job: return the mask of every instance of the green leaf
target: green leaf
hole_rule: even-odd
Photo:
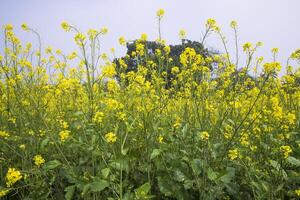
[[[185,180],[183,184],[183,185],[185,189],[185,190],[189,190],[190,189],[193,187],[193,180]]]
[[[51,170],[56,168],[60,166],[61,166],[61,162],[57,160],[54,160],[47,162],[43,167],[44,170]]]
[[[183,127],[182,131],[182,135],[184,139],[185,138],[187,134],[189,126],[188,123]]]
[[[151,160],[155,158],[160,155],[162,151],[159,149],[154,149],[151,154],[150,157]]]
[[[233,196],[238,197],[240,196],[240,186],[238,184],[231,182],[229,183],[227,183],[225,184],[226,190],[229,194]],[[238,198],[236,199],[240,199],[242,198]]]
[[[41,143],[41,147],[42,149],[46,147],[49,142],[49,138],[44,139]]]
[[[99,180],[99,181],[92,182],[90,185],[90,188],[92,192],[99,192],[103,190],[110,185],[109,184],[107,181],[103,180]]]
[[[210,167],[207,172],[207,174],[208,178],[212,181],[216,180],[217,178],[218,177],[216,172],[214,172]]]
[[[179,182],[183,182],[186,178],[186,177],[183,172],[179,171],[181,170],[176,170],[174,173],[174,179],[178,181]]]
[[[270,160],[269,162],[272,167],[274,167],[278,172],[280,169],[280,165],[277,161],[273,160]]]
[[[122,155],[126,156],[124,155],[127,155],[129,148],[124,148],[123,150],[123,147],[121,151]]]
[[[145,198],[149,192],[151,188],[151,186],[149,182],[144,183],[142,186],[141,186],[135,190],[136,196],[138,198]]]
[[[107,178],[111,170],[109,169],[111,168],[104,168],[106,169],[102,169],[101,172],[104,178]]]
[[[158,182],[158,186],[160,191],[161,192],[165,195],[168,196],[172,196],[173,193],[172,188],[168,183],[169,183],[169,181],[162,178],[163,177],[159,177],[157,178]]]
[[[300,160],[296,159],[295,157],[289,156],[287,159],[288,162],[293,165],[297,167],[299,167],[300,165]]]
[[[229,167],[227,167],[225,174],[220,177],[219,176],[219,180],[223,182],[224,183],[230,183],[232,179],[235,175],[235,168]]]
[[[126,192],[123,196],[123,200],[134,200],[132,199],[139,200],[135,198],[134,193],[133,193],[130,191],[126,191]]]
[[[125,171],[129,171],[129,162],[127,158],[118,158],[118,159],[114,161],[109,164],[113,169]]]
[[[90,184],[86,184],[85,186],[84,184],[81,195],[83,196],[89,192],[91,187],[91,185]]]
[[[76,187],[77,186],[74,185],[66,187],[64,191],[66,192],[65,196],[66,200],[71,200],[74,194]]]
[[[200,159],[193,159],[191,162],[191,167],[193,171],[196,175],[199,175],[201,172],[202,166],[201,162],[202,163]]]

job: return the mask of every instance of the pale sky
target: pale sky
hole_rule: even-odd
[[[0,0],[0,26],[11,22],[15,27],[15,33],[20,37],[23,42],[33,42],[34,36],[21,30],[20,25],[25,22],[40,33],[42,38],[43,47],[50,46],[61,49],[67,54],[76,48],[73,39],[73,34],[64,32],[60,27],[61,21],[66,21],[76,26],[84,32],[91,28],[99,29],[104,26],[108,27],[110,33],[102,38],[103,52],[108,51],[113,46],[116,50],[116,55],[121,56],[125,53],[125,47],[118,46],[118,37],[123,36],[127,39],[134,39],[139,37],[141,33],[147,33],[151,41],[158,37],[157,29],[156,12],[159,8],[165,9],[165,14],[162,24],[162,36],[169,44],[180,43],[178,33],[181,28],[186,30],[188,39],[199,41],[205,29],[204,25],[207,18],[213,18],[217,20],[227,38],[230,53],[234,56],[234,40],[233,33],[229,26],[231,20],[237,20],[239,27],[239,40],[240,46],[247,41],[255,43],[261,41],[265,44],[258,53],[270,59],[271,55],[270,49],[274,47],[279,47],[279,60],[285,63],[286,59],[292,51],[300,47],[300,0],[181,0],[78,0]],[[207,46],[223,51],[220,41],[216,39],[218,37],[213,35],[206,42]],[[244,63],[243,57],[241,57],[240,63]]]

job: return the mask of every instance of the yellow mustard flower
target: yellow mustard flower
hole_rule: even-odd
[[[9,193],[10,189],[4,189],[0,190],[0,198],[5,196]]]
[[[181,39],[185,39],[186,37],[186,31],[183,29],[182,28],[179,32],[179,38]]]
[[[298,189],[296,189],[295,192],[296,196],[300,197],[300,188]]]
[[[16,124],[16,118],[15,117],[11,117],[7,120],[10,122],[14,124]],[[14,85],[16,84],[15,80],[13,80],[11,79],[12,83],[11,81],[11,84]]]
[[[169,54],[171,50],[170,45],[169,47],[168,45],[163,48],[163,49],[166,54]]]
[[[60,136],[60,140],[63,142],[68,139],[70,135],[70,131],[68,130],[62,130],[64,131],[60,131],[59,136]]]
[[[10,24],[6,24],[5,26],[4,24],[4,29],[7,31],[12,31],[13,30],[13,26]]]
[[[107,27],[103,27],[102,29],[101,27],[100,33],[104,35],[108,33],[108,28]]]
[[[61,27],[67,32],[70,31],[71,27],[68,23],[64,21],[64,22],[61,23]]]
[[[94,29],[89,29],[87,33],[87,35],[88,35],[90,39],[94,39],[97,35],[98,33],[98,31]]]
[[[206,131],[201,132],[199,134],[199,138],[200,136],[201,140],[208,140],[210,136],[208,132]]]
[[[67,122],[63,120],[59,120],[60,125],[63,129],[67,129],[69,126]]]
[[[298,49],[296,50],[292,53],[290,57],[293,59],[298,60],[296,59],[300,60],[300,49]]]
[[[288,158],[289,156],[292,152],[292,148],[291,147],[287,145],[284,145],[280,147],[280,150],[283,155],[284,158]]]
[[[33,159],[35,164],[35,165],[39,167],[45,163],[45,162],[44,158],[40,155],[35,155]]]
[[[115,48],[111,48],[111,53],[114,54],[115,52]]]
[[[236,160],[234,159],[238,158],[239,152],[238,154],[238,149],[236,148],[234,149],[232,149],[228,151],[228,156],[230,160]]]
[[[119,39],[119,44],[123,46],[127,45],[126,44],[126,40],[122,35]]]
[[[116,72],[115,65],[111,64],[112,65],[107,65],[103,68],[103,72],[102,70],[104,76],[108,78],[112,78],[117,74]]]
[[[75,52],[73,52],[66,57],[70,60],[72,60],[77,57],[77,53]]]
[[[126,113],[122,112],[118,112],[117,114],[117,118],[122,121],[125,121],[126,119]]]
[[[17,181],[21,180],[23,176],[22,176],[21,172],[17,170],[14,168],[9,168],[7,173],[6,176],[6,183],[7,187],[10,187],[14,185]]]
[[[84,34],[80,33],[77,33],[74,38],[74,39],[77,44],[78,45],[82,46],[86,38]]]
[[[206,23],[206,27],[208,30],[212,30],[219,31],[220,29],[218,25],[217,24],[216,20],[211,18],[207,19]]]
[[[243,50],[244,52],[249,51],[251,51],[253,46],[250,42],[247,42],[243,44]]]
[[[128,67],[126,63],[123,59],[119,58],[121,59],[118,60],[120,65],[123,69],[126,69]]]
[[[158,143],[163,143],[164,139],[165,138],[161,135],[159,135],[157,139]]]
[[[115,143],[117,141],[117,137],[115,133],[111,132],[110,132],[106,134],[105,137],[106,141],[109,143]]]
[[[237,28],[237,22],[233,20],[233,21],[230,22],[230,27],[234,29]]]
[[[7,132],[5,131],[0,131],[0,137],[2,137],[6,139],[11,135]]]
[[[21,26],[21,28],[25,31],[29,31],[29,28],[27,24],[25,23],[24,22]]]
[[[93,122],[96,123],[101,123],[103,119],[104,115],[104,113],[99,111],[97,111],[94,116],[93,118]]]
[[[164,16],[165,12],[163,9],[159,9],[159,11],[158,9],[156,13],[157,17],[162,18]]]
[[[279,52],[279,49],[277,48],[273,48],[271,49],[272,53],[274,53],[275,54]]]
[[[136,49],[137,53],[141,56],[144,55],[145,51],[144,52],[145,48],[145,45],[141,43],[137,43],[136,45]]]
[[[186,31],[184,29],[180,29],[179,32],[179,38],[182,40],[186,38]]]
[[[282,67],[280,63],[278,62],[272,62],[270,63],[265,63],[263,66],[264,69],[266,73],[275,72],[276,72],[280,71]]]
[[[140,39],[143,41],[147,41],[148,37],[149,36],[145,33],[142,33]]]
[[[173,68],[172,66],[171,72],[172,74],[176,74],[180,72],[179,67],[175,66]]]
[[[58,49],[54,52],[58,55],[61,55],[62,54],[62,50]]]
[[[49,46],[48,46],[45,51],[47,55],[48,54],[51,54],[52,52],[52,48]]]

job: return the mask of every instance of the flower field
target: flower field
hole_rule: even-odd
[[[149,51],[146,33],[135,41],[135,50],[122,58],[113,59],[110,53],[101,53],[100,40],[109,31],[105,27],[100,30],[90,29],[86,34],[67,22],[61,24],[62,28],[73,37],[78,48],[70,54],[64,54],[60,49],[44,48],[40,45],[23,44],[14,33],[13,25],[7,24],[2,29],[3,46],[0,57],[0,199],[22,199],[26,200],[47,199],[103,199],[107,200],[172,199],[192,200],[197,199],[300,199],[300,49],[293,51],[285,64],[277,61],[278,48],[271,49],[273,57],[265,59],[256,55],[256,51],[263,43],[236,45],[236,55],[229,55],[225,38],[215,19],[208,19],[203,28],[205,32],[201,45],[209,37],[219,37],[224,47],[221,53],[201,54],[191,47],[185,47],[178,58],[178,63],[171,54],[171,47],[161,38],[160,23],[164,16],[164,11],[160,10],[156,13],[159,26],[159,37],[156,42],[158,47],[153,51]],[[23,30],[35,35],[40,43],[40,34],[26,24],[22,24]],[[230,25],[237,41],[238,24],[234,21]],[[120,48],[130,42],[123,37],[119,37]],[[184,44],[186,31],[180,30],[179,35]],[[239,53],[246,55],[246,60],[238,62]],[[133,61],[137,67],[131,71],[129,59]],[[240,45],[242,52],[238,51]]]

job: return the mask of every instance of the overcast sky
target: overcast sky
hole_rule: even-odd
[[[156,16],[155,14],[157,9],[162,8],[165,10],[165,16],[162,23],[162,35],[170,44],[179,43],[178,33],[179,29],[186,29],[188,38],[194,40],[200,40],[205,29],[204,25],[207,18],[215,18],[222,29],[227,38],[230,52],[234,54],[233,41],[233,33],[229,26],[230,20],[236,20],[239,25],[239,41],[240,45],[247,41],[255,43],[261,41],[265,44],[258,53],[271,59],[270,49],[273,47],[278,47],[280,51],[279,60],[285,62],[292,51],[300,47],[300,0],[180,0],[86,0],[0,0],[0,25],[10,23],[16,26],[15,32],[25,42],[33,41],[34,38],[32,34],[21,31],[20,25],[25,22],[31,27],[35,29],[41,34],[44,47],[51,46],[55,48],[59,48],[68,53],[76,48],[71,33],[66,33],[61,29],[60,25],[63,20],[75,25],[83,31],[87,31],[90,28],[99,29],[104,26],[108,27],[110,33],[102,39],[103,51],[108,51],[111,47],[115,47],[117,56],[124,54],[125,48],[118,45],[118,40],[119,36],[124,36],[128,39],[135,39],[145,32],[149,35],[149,39],[153,40],[158,38]],[[206,45],[222,51],[221,43],[212,35],[208,40]]]

